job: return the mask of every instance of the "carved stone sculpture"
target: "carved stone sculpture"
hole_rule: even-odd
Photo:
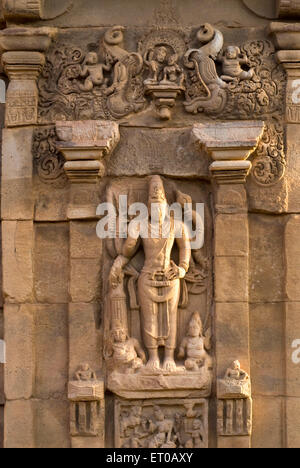
[[[185,448],[207,448],[208,435],[207,406],[207,402],[203,400],[192,399],[188,400],[182,400],[175,399],[171,400],[160,400],[138,401],[128,402],[117,400],[115,405],[116,417],[120,422],[116,427],[116,446],[120,448],[149,448],[153,449],[158,448],[168,449]]]
[[[195,113],[205,111],[209,113],[215,113],[220,112],[225,108],[227,96],[225,90],[226,86],[226,82],[221,79],[217,73],[215,61],[222,49],[224,41],[222,33],[208,24],[204,24],[197,33],[197,37],[200,42],[205,43],[200,49],[189,49],[184,56],[184,62],[186,67],[194,70],[196,78],[204,88],[204,96],[198,96],[191,98],[187,92],[187,99],[185,103],[185,107],[188,112]]]
[[[251,396],[251,385],[249,375],[242,369],[239,361],[234,361],[231,366],[231,367],[227,369],[224,379],[218,381],[218,394],[220,398],[228,398],[232,397],[241,398],[246,398]]]
[[[70,433],[72,438],[73,446],[76,446],[78,438],[84,438],[88,437],[97,438],[96,444],[99,448],[103,446],[104,430],[104,381],[98,380],[96,374],[87,363],[80,365],[75,374],[75,380],[69,382],[68,389],[68,398],[70,401]]]
[[[174,358],[176,343],[177,313],[180,291],[180,279],[184,278],[189,268],[190,256],[190,244],[188,235],[183,224],[175,224],[173,219],[167,219],[167,202],[162,181],[159,176],[153,176],[150,180],[148,205],[154,204],[157,208],[156,219],[159,225],[152,225],[149,220],[147,227],[149,233],[158,226],[159,231],[157,239],[149,237],[142,240],[145,256],[145,264],[138,281],[138,292],[141,309],[143,339],[149,355],[147,367],[150,371],[160,370],[160,362],[158,354],[158,347],[163,346],[165,351],[163,369],[168,372],[173,372],[177,370]],[[119,282],[124,268],[135,251],[138,239],[129,236],[124,245],[122,255],[118,256],[113,265],[110,276],[110,282],[112,289]],[[179,267],[171,261],[171,254],[175,241],[175,229],[182,229],[181,236],[176,239],[179,250]],[[171,226],[169,235],[166,239],[163,229],[167,225]]]
[[[210,350],[210,335],[211,333],[209,329],[206,335],[207,336],[203,336],[203,328],[202,323],[200,317],[198,313],[194,313],[190,321],[187,332],[187,335],[181,343],[178,355],[178,359],[186,358],[185,362],[185,366],[187,370],[192,371],[198,371],[202,367],[211,368],[212,362],[210,357],[205,350]]]
[[[254,74],[254,69],[244,70],[241,65],[251,65],[246,55],[241,53],[239,47],[233,46],[228,46],[225,51],[223,57],[221,58],[223,75],[221,77],[222,81],[228,82],[236,80],[249,80],[253,78]]]

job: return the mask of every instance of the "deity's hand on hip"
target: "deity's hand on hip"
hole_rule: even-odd
[[[171,261],[169,269],[166,271],[165,275],[168,281],[170,281],[178,279],[182,279],[185,277],[186,273],[185,269],[176,265],[173,261]]]

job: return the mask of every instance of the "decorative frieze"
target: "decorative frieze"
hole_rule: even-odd
[[[277,13],[280,19],[281,18],[289,17],[291,18],[300,17],[300,1],[298,0],[276,0],[277,2]]]
[[[115,404],[115,446],[118,448],[150,448],[154,449],[161,448],[167,449],[186,448],[208,448],[208,404],[206,400],[202,399],[185,399],[151,400],[145,401],[139,400],[127,401],[116,399]]]

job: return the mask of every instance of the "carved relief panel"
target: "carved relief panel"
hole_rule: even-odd
[[[186,400],[174,399],[173,401],[167,400],[149,400],[145,401],[139,400],[127,402],[122,400],[116,400],[115,407],[115,446],[118,448],[162,448],[166,449],[187,448],[208,448],[208,410],[207,401],[203,399],[192,399]]]
[[[209,196],[205,188],[190,182],[167,180],[157,176],[152,176],[142,179],[128,179],[112,182],[107,192],[107,198],[118,214],[115,226],[111,225],[112,229],[120,228],[120,196],[126,201],[125,209],[132,209],[135,203],[143,203],[146,208],[156,201],[163,211],[166,203],[171,204],[177,202],[179,208],[190,202],[191,209],[188,214],[192,223],[196,221],[196,203],[203,203],[205,216],[205,244],[195,247],[188,233],[182,232],[182,237],[176,238],[174,230],[183,229],[183,223],[164,213],[164,222],[158,224],[158,231],[154,237],[132,237],[133,233],[126,239],[120,238],[120,231],[117,232],[119,238],[106,240],[107,259],[104,263],[103,278],[105,303],[105,354],[108,376],[108,388],[120,396],[129,398],[143,396],[148,392],[152,396],[184,396],[187,391],[194,392],[195,396],[209,396],[211,390],[213,361],[212,357],[211,336],[212,321],[211,312],[211,224]],[[155,228],[150,219],[144,220],[146,230]]]

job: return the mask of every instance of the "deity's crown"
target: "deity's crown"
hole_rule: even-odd
[[[156,175],[157,176],[152,176],[149,183],[149,200],[153,203],[167,202],[163,183],[161,177]]]

